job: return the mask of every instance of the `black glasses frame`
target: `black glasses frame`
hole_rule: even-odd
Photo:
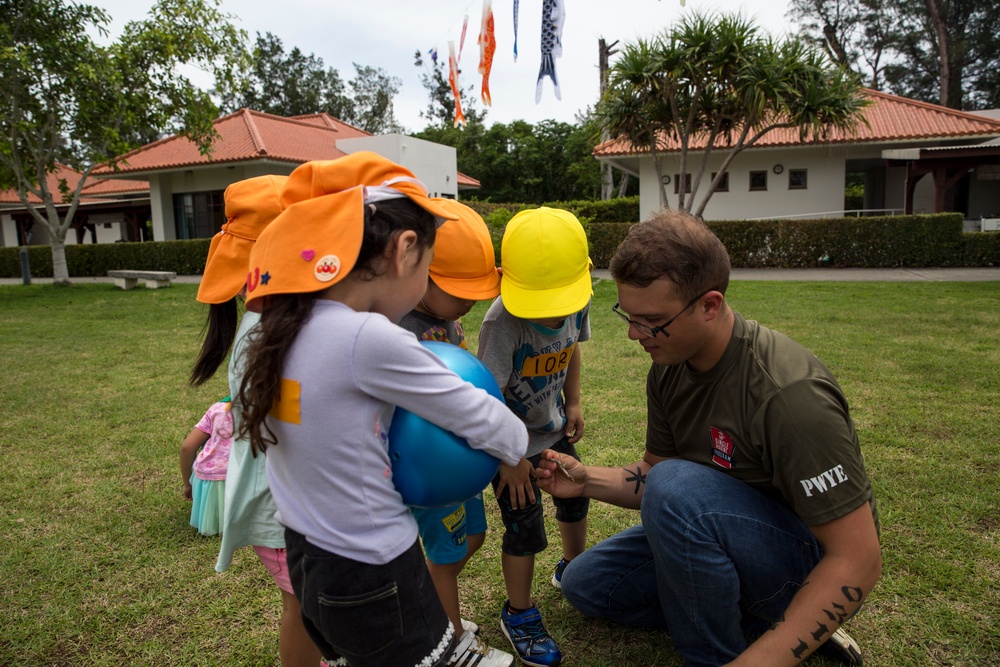
[[[670,334],[665,329],[703,297],[715,289],[710,289],[703,292],[694,298],[683,307],[678,313],[662,324],[655,327],[650,327],[629,318],[628,314],[619,309],[620,302],[616,302],[612,308],[613,312],[630,326],[634,326],[638,331],[647,337],[654,338],[662,332],[667,339]]]

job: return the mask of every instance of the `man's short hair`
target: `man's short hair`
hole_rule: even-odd
[[[667,278],[677,286],[679,299],[691,299],[708,290],[717,290],[725,294],[728,285],[731,267],[728,254],[722,243],[704,223],[686,212],[670,209],[662,209],[650,218],[631,227],[610,261],[610,273],[616,282],[642,288],[661,278]]]

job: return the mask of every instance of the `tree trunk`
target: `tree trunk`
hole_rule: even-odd
[[[66,257],[65,236],[57,234],[50,234],[50,239],[52,255],[53,272],[54,284],[61,285],[69,285],[70,283],[68,272],[68,267]]]
[[[938,43],[940,80],[939,85],[939,104],[948,108],[950,99],[949,95],[951,70],[949,60],[949,40],[946,25],[940,14],[937,0],[925,0],[926,8],[936,34]]]
[[[607,200],[611,199],[614,187],[612,168],[610,164],[604,163],[602,167],[601,200]]]
[[[609,59],[611,55],[618,52],[612,47],[618,44],[617,40],[609,46],[604,38],[599,38],[599,90],[601,100],[607,91]],[[608,200],[612,197],[614,190],[614,185],[612,167],[608,164],[602,164],[601,200]],[[602,144],[610,138],[607,130],[602,130],[600,140]],[[627,179],[627,174],[623,177]]]
[[[618,199],[626,196],[626,194],[629,182],[629,175],[627,172],[623,172],[619,183],[617,195]]]

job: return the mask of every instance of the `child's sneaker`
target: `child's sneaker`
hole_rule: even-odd
[[[862,665],[863,662],[859,644],[845,632],[842,626],[837,629],[823,645],[816,652],[825,656],[830,657],[848,665]]]
[[[556,565],[551,580],[551,582],[554,587],[561,590],[561,579],[564,571],[569,562],[563,557]]]
[[[451,659],[448,664],[455,667],[508,667],[514,663],[514,656],[489,646],[481,639],[471,632],[465,631],[460,638]]]
[[[561,653],[556,643],[544,628],[540,612],[535,605],[520,614],[511,614],[509,608],[509,600],[506,600],[501,611],[501,629],[510,642],[523,664],[532,667],[557,667],[561,662]]]

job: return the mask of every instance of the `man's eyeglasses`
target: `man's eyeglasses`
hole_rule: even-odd
[[[702,298],[714,289],[710,289],[703,292],[690,301],[678,313],[662,324],[655,327],[651,327],[631,319],[628,314],[619,309],[619,302],[612,307],[613,312],[629,325],[635,327],[644,337],[655,338],[661,331],[668,338],[670,334],[665,330],[668,326]]]

